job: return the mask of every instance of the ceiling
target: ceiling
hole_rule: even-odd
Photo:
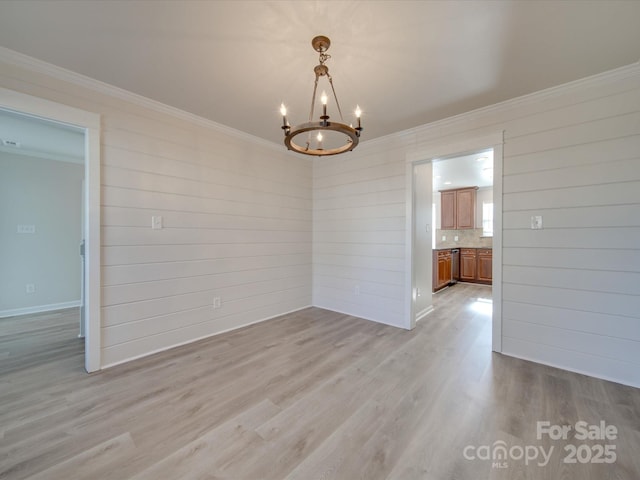
[[[476,186],[481,187],[488,187],[493,186],[493,149],[479,152],[471,154],[451,158],[432,160],[433,175],[433,192],[449,189]]]
[[[4,0],[0,2],[0,45],[5,47],[274,142],[282,142],[280,102],[287,104],[291,124],[307,122],[317,55],[310,46],[311,37],[322,34],[332,39],[328,64],[347,123],[352,121],[350,113],[358,103],[363,111],[363,141],[375,138],[633,63],[640,59],[640,1],[613,0],[575,1],[483,1],[229,1],[56,1]]]

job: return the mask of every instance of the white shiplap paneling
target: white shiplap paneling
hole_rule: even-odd
[[[313,285],[314,305],[363,317],[392,325],[401,325],[403,320],[404,265],[405,225],[405,169],[403,161],[399,161],[393,150],[388,149],[369,156],[354,153],[336,158],[317,159],[314,163],[314,183],[313,198],[314,220],[313,238],[314,278]]]
[[[632,66],[439,122],[364,144],[339,162],[318,162],[314,163],[314,279],[314,303],[386,323],[402,324],[397,315],[408,315],[408,309],[371,308],[372,299],[356,294],[353,286],[370,278],[379,292],[388,287],[388,297],[402,303],[405,269],[385,271],[378,255],[399,254],[399,243],[408,239],[392,227],[406,220],[397,202],[404,204],[406,195],[379,181],[383,171],[392,180],[406,160],[424,145],[453,145],[504,130],[503,179],[503,205],[502,268],[503,353],[640,386],[640,252],[640,65]],[[530,230],[530,216],[543,215],[544,230]],[[358,170],[364,172],[356,188]]]
[[[109,88],[91,88],[91,81],[74,82],[73,75],[50,68],[51,75],[9,62],[1,63],[0,86],[100,114],[102,121],[102,349],[102,367],[111,365],[311,305],[311,253],[312,227],[311,162],[276,147],[161,106]],[[151,230],[151,215],[162,215],[164,229]],[[213,297],[221,298],[221,308],[212,309]]]

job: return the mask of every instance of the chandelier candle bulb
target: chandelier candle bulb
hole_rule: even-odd
[[[281,103],[280,112],[283,118],[283,127],[287,128],[287,122],[286,115],[287,111],[285,105]]]
[[[322,150],[322,141],[323,137],[321,133],[319,132],[317,136],[317,146],[318,150]]]
[[[360,108],[357,104],[356,108],[355,113],[357,120],[359,130],[361,127],[361,113],[362,113]]]

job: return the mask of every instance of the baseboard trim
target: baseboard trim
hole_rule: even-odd
[[[193,343],[202,340],[223,334],[229,332],[267,321],[282,316],[297,312],[312,307],[312,305],[305,306],[260,319],[226,329],[188,340],[157,349],[138,355],[114,362],[108,363],[101,366],[100,370],[111,368],[123,364],[142,358],[147,357],[162,352]]]
[[[433,305],[429,306],[418,313],[417,312],[415,321],[417,322],[419,321],[434,311],[434,309]]]
[[[0,311],[0,318],[4,318],[8,317],[52,311],[82,306],[80,300],[75,301],[63,302],[60,303],[21,308],[4,310]]]

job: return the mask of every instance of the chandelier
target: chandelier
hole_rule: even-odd
[[[353,150],[358,144],[362,129],[361,124],[361,111],[358,105],[354,113],[357,120],[357,127],[345,124],[336,94],[332,78],[325,63],[330,57],[326,52],[330,46],[330,39],[325,36],[316,36],[311,42],[313,47],[319,54],[319,65],[314,67],[315,79],[308,122],[293,127],[288,123],[286,106],[282,104],[280,110],[283,120],[284,143],[288,149],[302,154],[318,156],[334,155]],[[327,113],[328,95],[323,91],[321,95],[322,113],[318,121],[313,121],[314,111],[319,81],[321,77],[326,77],[340,118],[340,122],[332,121]],[[296,137],[303,138],[302,143],[296,143]]]

